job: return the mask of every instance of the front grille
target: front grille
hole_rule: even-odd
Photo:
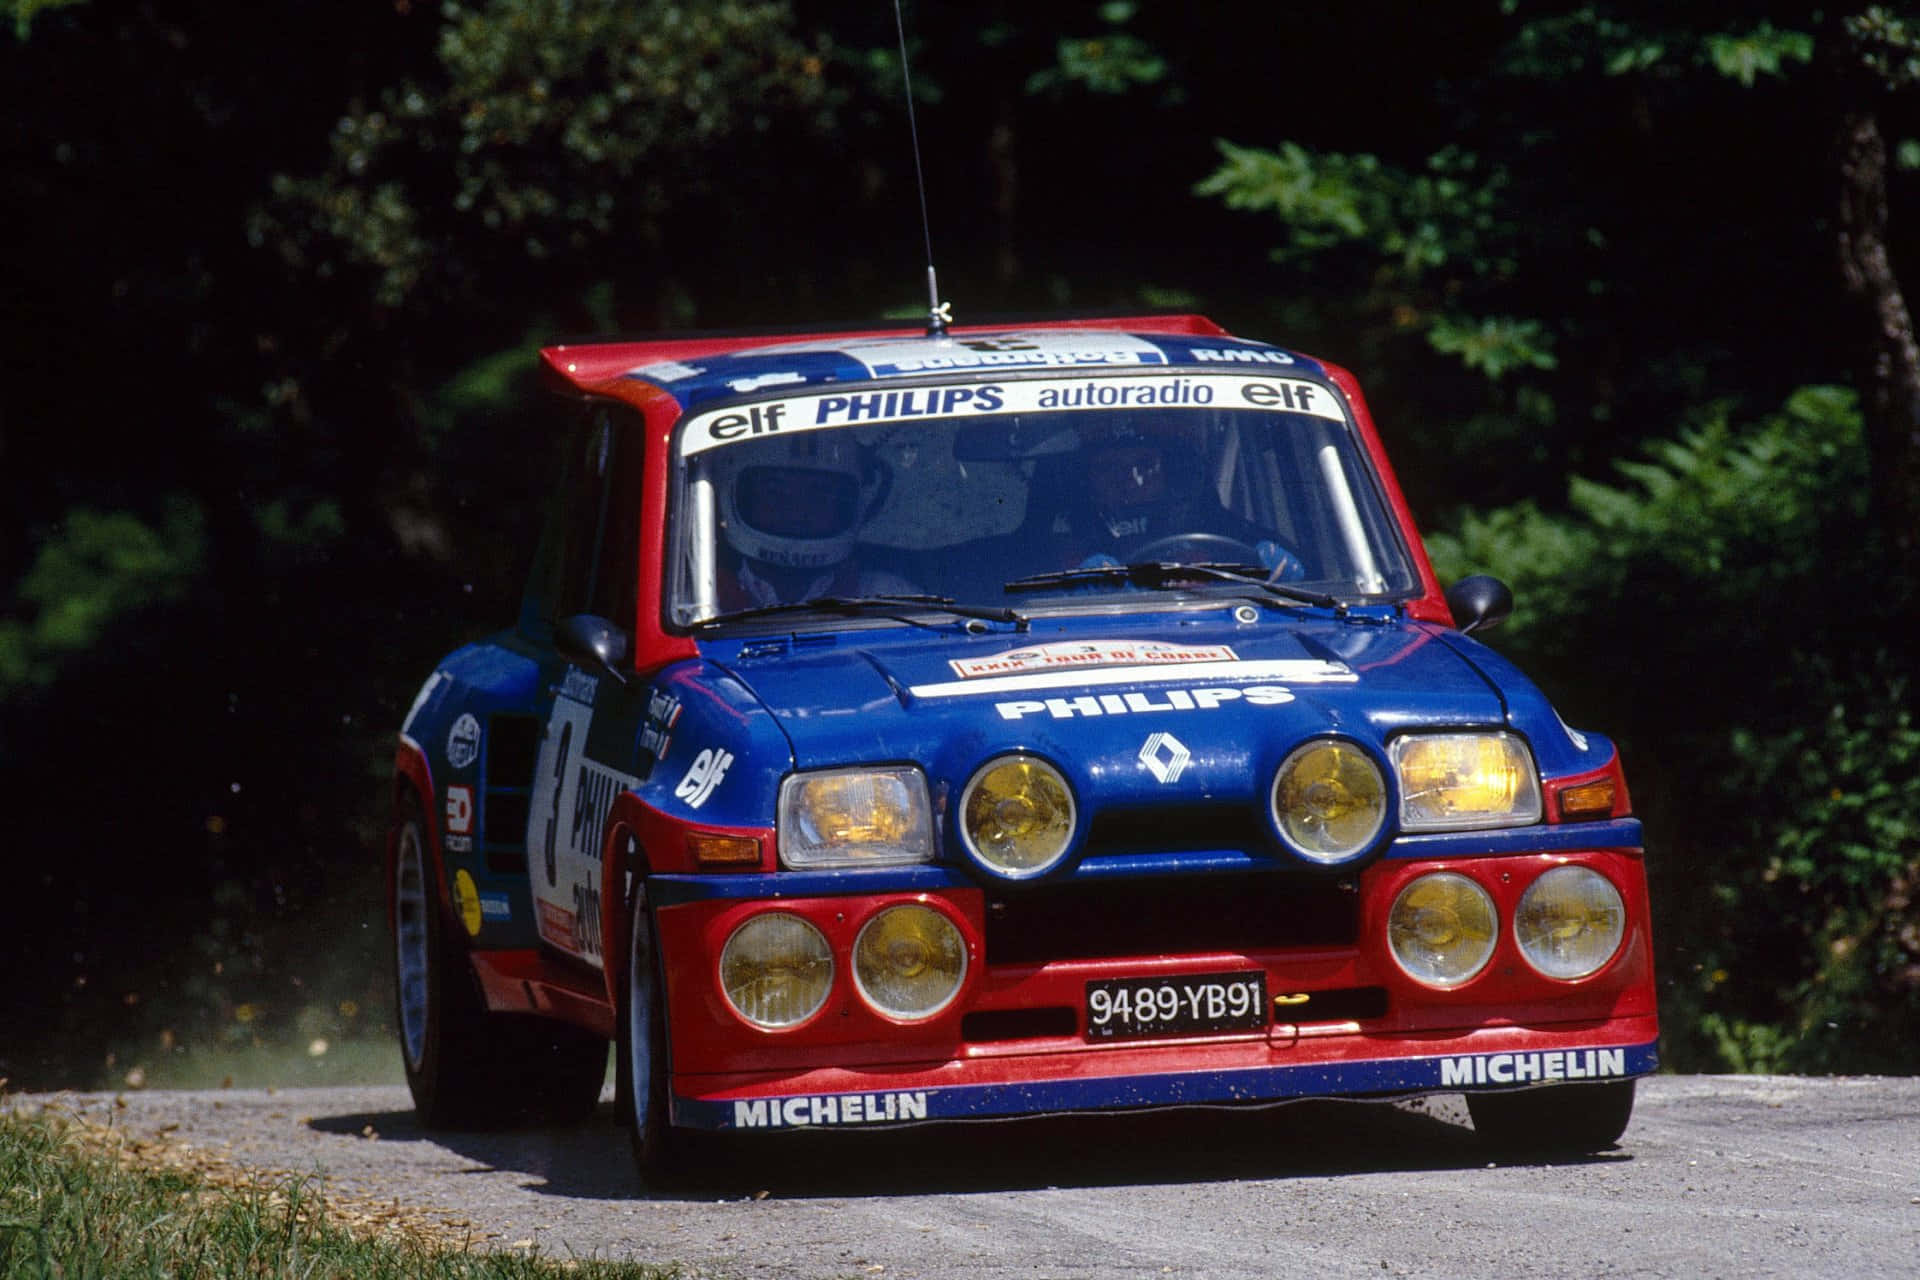
[[[1037,1008],[973,1012],[962,1018],[961,1036],[963,1041],[974,1044],[1037,1038],[1073,1037],[1079,1033],[1079,1026],[1076,1011],[1068,1007],[1035,1007]]]
[[[986,921],[986,957],[989,964],[1043,963],[1053,961],[1353,945],[1358,930],[1358,896],[1349,883],[1276,873],[1261,873],[1047,884],[1008,891],[989,900]]]
[[[1276,846],[1261,813],[1248,806],[1209,804],[1185,806],[1175,805],[1105,809],[1094,815],[1087,838],[1087,847],[1104,855],[1152,852],[1174,852],[1221,849],[1263,851]]]

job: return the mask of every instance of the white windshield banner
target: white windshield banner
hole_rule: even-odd
[[[878,389],[839,389],[711,410],[692,417],[680,437],[680,453],[686,457],[717,447],[778,434],[940,418],[961,419],[1001,414],[1029,414],[1125,408],[1165,410],[1248,410],[1304,414],[1344,424],[1345,412],[1337,393],[1322,383],[1297,378],[1170,374],[1033,379]]]

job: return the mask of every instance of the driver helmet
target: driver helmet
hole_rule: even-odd
[[[843,562],[853,550],[865,503],[857,445],[830,432],[808,433],[732,446],[722,451],[715,464],[722,533],[731,548],[750,560],[787,569],[805,570],[829,568]]]
[[[1177,427],[1161,423],[1119,423],[1082,434],[1082,448],[1087,490],[1098,519],[1112,538],[1172,533],[1205,488],[1198,442]]]

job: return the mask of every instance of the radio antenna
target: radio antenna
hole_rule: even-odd
[[[907,111],[909,121],[927,262],[927,281],[929,304],[926,336],[933,338],[946,337],[951,319],[951,306],[940,299],[933,256],[927,198],[911,81],[908,51],[900,0],[894,0]]]

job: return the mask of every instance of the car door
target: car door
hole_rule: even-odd
[[[598,968],[601,964],[601,838],[614,798],[636,782],[634,753],[645,711],[645,691],[626,678],[631,655],[623,651],[612,667],[594,660],[576,645],[543,649],[540,738],[528,797],[527,870],[541,944]],[[548,635],[557,634],[568,620],[594,619],[585,629],[624,638],[623,650],[630,650],[637,600],[637,554],[644,435],[636,418],[618,407],[591,410],[571,445],[572,455],[552,520],[545,582],[532,595]]]

